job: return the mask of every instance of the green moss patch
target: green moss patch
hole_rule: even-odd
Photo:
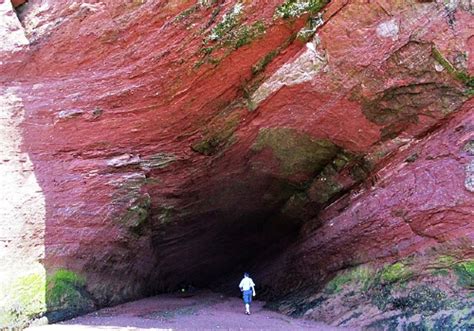
[[[243,12],[243,6],[241,3],[237,3],[230,11],[225,14],[220,22],[211,30],[209,35],[206,37],[205,42],[217,42],[222,46],[231,47],[236,49],[248,43],[255,38],[265,32],[265,25],[260,20],[251,25],[241,24]]]
[[[431,274],[432,275],[436,277],[438,276],[443,277],[448,277],[450,273],[448,269],[437,269],[432,271]]]
[[[416,314],[431,315],[441,310],[450,308],[452,304],[445,293],[438,288],[424,284],[413,287],[408,291],[402,292],[394,291],[393,287],[380,284],[370,289],[368,296],[373,304],[382,311],[391,310],[400,310],[407,316],[412,316]]]
[[[199,4],[196,4],[188,8],[179,14],[174,20],[174,22],[179,22],[184,20],[199,10],[200,6]]]
[[[208,35],[204,38],[199,52],[202,56],[200,60],[196,63],[195,68],[199,68],[203,63],[208,63],[216,65],[231,52],[245,45],[249,44],[256,39],[260,38],[266,31],[266,27],[263,21],[257,21],[251,24],[247,24],[243,23],[244,7],[242,3],[237,3],[233,8],[224,14],[220,22],[215,25],[210,31]],[[215,57],[211,54],[220,49],[226,49],[225,54]]]
[[[322,204],[326,203],[341,193],[346,191],[352,186],[361,182],[368,177],[371,167],[370,163],[364,158],[358,155],[346,152],[347,151],[341,151],[336,156],[320,173],[313,181],[308,192],[309,195],[312,201]],[[346,181],[349,174],[351,182]]]
[[[205,40],[212,41],[218,41],[224,39],[230,39],[230,33],[237,28],[240,21],[243,10],[243,6],[241,3],[237,3],[231,10],[224,14],[221,21],[212,29],[210,33]]]
[[[367,100],[363,101],[363,112],[368,120],[379,125],[385,126],[382,130],[382,139],[391,139],[395,137],[409,126],[418,123],[419,116],[431,108],[442,116],[452,113],[461,105],[464,98],[462,92],[455,87],[441,83],[429,82],[431,83],[419,83],[394,87],[388,89],[380,93],[372,100]]]
[[[335,277],[327,284],[325,289],[327,293],[337,293],[341,291],[343,286],[351,282],[351,278],[350,273],[344,273]]]
[[[48,306],[53,307],[58,307],[62,306],[69,301],[75,301],[79,296],[77,289],[81,287],[84,287],[86,282],[84,278],[71,271],[63,269],[59,269],[53,274],[47,278],[47,290],[46,294],[47,296]]]
[[[473,298],[471,278],[474,272],[474,260],[458,260],[467,254],[457,246],[440,246],[435,249],[415,254],[397,262],[377,269],[368,265],[363,265],[338,272],[319,293],[314,293],[314,287],[309,290],[310,295],[299,289],[291,298],[287,297],[280,301],[279,308],[288,313],[296,312],[299,316],[303,315],[316,319],[331,321],[341,327],[349,327],[360,326],[368,330],[471,330],[474,326]],[[454,275],[458,276],[458,287]],[[470,241],[466,248],[471,249]],[[371,325],[365,325],[369,319]]]
[[[333,294],[338,293],[346,286],[351,285],[355,286],[359,288],[366,289],[369,285],[373,278],[375,274],[375,270],[369,267],[365,266],[360,266],[350,270],[344,271],[335,276],[333,279],[326,284],[324,291],[329,294]]]
[[[457,261],[458,260],[454,257],[449,255],[439,255],[435,260],[437,264],[443,267],[452,267]]]
[[[474,260],[470,260],[468,261],[459,263],[454,266],[454,271],[458,278],[458,284],[463,287],[470,288],[474,288]]]
[[[419,314],[414,318],[410,319],[410,314],[406,312],[401,314],[399,314],[373,322],[364,329],[369,330],[424,330],[442,331],[447,330],[470,330],[474,329],[474,313],[472,312],[472,308],[465,308],[460,310],[445,310],[433,316],[428,316],[425,314]]]
[[[283,4],[277,7],[275,11],[274,17],[277,18],[289,19],[296,18],[304,14],[308,13],[311,15],[313,15],[321,10],[329,1],[327,0],[286,0]]]
[[[61,320],[89,311],[94,308],[94,304],[92,300],[89,296],[85,288],[86,283],[86,279],[72,271],[64,269],[60,269],[47,277],[46,282],[46,302],[48,310],[48,314],[51,320]]]
[[[281,209],[281,215],[287,220],[305,220],[310,218],[314,215],[312,213],[308,213],[307,210],[311,208],[310,203],[311,203],[306,194],[302,192],[297,192],[288,199],[285,204]]]
[[[435,250],[413,255],[395,263],[377,269],[366,266],[343,270],[327,283],[322,292],[310,297],[326,304],[317,307],[309,305],[304,306],[301,314],[306,313],[310,308],[309,316],[316,318],[324,316],[333,321],[338,320],[341,315],[350,316],[349,312],[362,313],[363,319],[357,317],[346,319],[337,326],[347,326],[362,325],[367,320],[365,312],[379,311],[373,323],[366,328],[370,330],[388,329],[427,330],[471,330],[474,324],[473,300],[474,296],[470,290],[473,288],[474,260],[459,260],[464,254],[456,249],[448,249],[444,247],[440,247]],[[300,306],[301,300],[295,302],[294,307]],[[458,277],[458,288],[454,274]],[[308,299],[305,303],[312,302]]]
[[[448,307],[449,303],[446,299],[447,295],[437,288],[426,285],[420,285],[410,290],[410,291],[406,296],[394,297],[392,301],[393,308],[402,310],[411,314],[423,313],[424,314],[433,314],[440,310]]]
[[[262,128],[259,132],[256,140],[251,150],[260,151],[267,148],[271,149],[275,157],[279,160],[282,173],[286,175],[290,175],[300,173],[312,173],[321,171],[337,154],[340,150],[338,146],[327,140],[321,139],[314,139],[306,133],[302,133],[292,128]]]
[[[210,35],[207,40],[207,42],[214,42],[216,43],[214,47],[209,47],[204,49],[204,53],[210,54],[216,48],[226,47],[232,49],[237,49],[243,46],[248,44],[255,39],[260,36],[265,32],[265,26],[262,21],[258,21],[250,25],[245,25],[247,24],[239,25],[236,21],[235,25],[227,26],[228,25],[221,26],[218,24],[212,31]]]
[[[382,281],[389,283],[393,283],[403,281],[409,279],[413,274],[411,270],[403,263],[402,262],[398,262],[391,265],[389,265],[383,268],[381,272],[381,277]]]

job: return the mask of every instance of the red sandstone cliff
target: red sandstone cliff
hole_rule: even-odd
[[[8,1],[0,2],[2,15],[0,61],[1,158],[0,162],[2,259],[8,267],[0,276],[13,288],[47,287],[46,294],[35,303],[19,300],[26,317],[48,310],[53,319],[173,288],[184,282],[204,286],[228,273],[244,268],[254,269],[270,298],[280,299],[280,309],[344,325],[372,324],[382,312],[398,310],[395,302],[367,307],[376,313],[356,312],[355,308],[342,309],[339,315],[326,312],[314,302],[336,305],[340,294],[321,290],[333,276],[351,267],[363,265],[384,278],[383,264],[398,261],[417,283],[425,281],[419,269],[447,256],[453,260],[447,265],[438,263],[452,281],[447,294],[465,298],[468,288],[454,289],[457,275],[472,277],[474,215],[473,114],[473,8],[469,1],[370,1],[238,1],[29,1],[15,10]],[[18,299],[7,293],[3,302],[10,303]],[[61,284],[74,290],[58,293]],[[430,284],[447,282],[434,277]]]

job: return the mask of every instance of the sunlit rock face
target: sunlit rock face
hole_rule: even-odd
[[[21,324],[44,315],[55,321],[104,306],[189,285],[230,290],[244,269],[252,272],[263,294],[282,312],[323,320],[334,325],[369,325],[373,328],[426,323],[463,327],[472,322],[474,200],[473,101],[473,8],[469,1],[391,1],[364,3],[357,1],[120,1],[61,1],[33,0],[0,3],[3,16],[0,25],[0,109],[2,222],[0,230],[3,284],[1,324]],[[433,307],[424,303],[430,299],[441,303]]]

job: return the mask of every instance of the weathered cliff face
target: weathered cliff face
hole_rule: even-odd
[[[253,1],[61,1],[31,0],[15,9],[9,1],[0,2],[1,22],[1,158],[0,162],[2,262],[7,266],[1,273],[5,323],[18,323],[45,313],[53,320],[186,284],[227,287],[226,280],[244,269],[253,271],[263,291],[281,310],[342,325],[397,323],[424,316],[432,323],[458,312],[451,325],[472,324],[474,211],[473,88],[473,8],[469,1],[371,1]],[[423,286],[420,296],[429,301],[442,289],[453,305],[405,310],[414,305],[402,290]]]

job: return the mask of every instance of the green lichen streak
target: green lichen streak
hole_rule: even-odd
[[[474,94],[474,76],[470,76],[466,71],[459,70],[451,64],[434,45],[432,48],[432,54],[435,60],[455,79],[463,83],[468,88],[465,92],[466,95],[471,96]]]
[[[206,63],[217,65],[228,55],[233,51],[241,47],[246,45],[259,38],[266,32],[266,27],[264,22],[259,20],[251,24],[243,23],[244,7],[242,3],[237,3],[234,7],[224,14],[220,22],[216,24],[202,41],[202,46],[199,52],[202,56],[200,60],[194,65],[196,69]],[[220,49],[225,49],[224,54],[216,57],[211,54]]]
[[[306,13],[312,15],[320,11],[329,1],[327,0],[286,0],[283,4],[278,7],[277,8],[274,16],[277,18],[289,19],[296,18]]]

